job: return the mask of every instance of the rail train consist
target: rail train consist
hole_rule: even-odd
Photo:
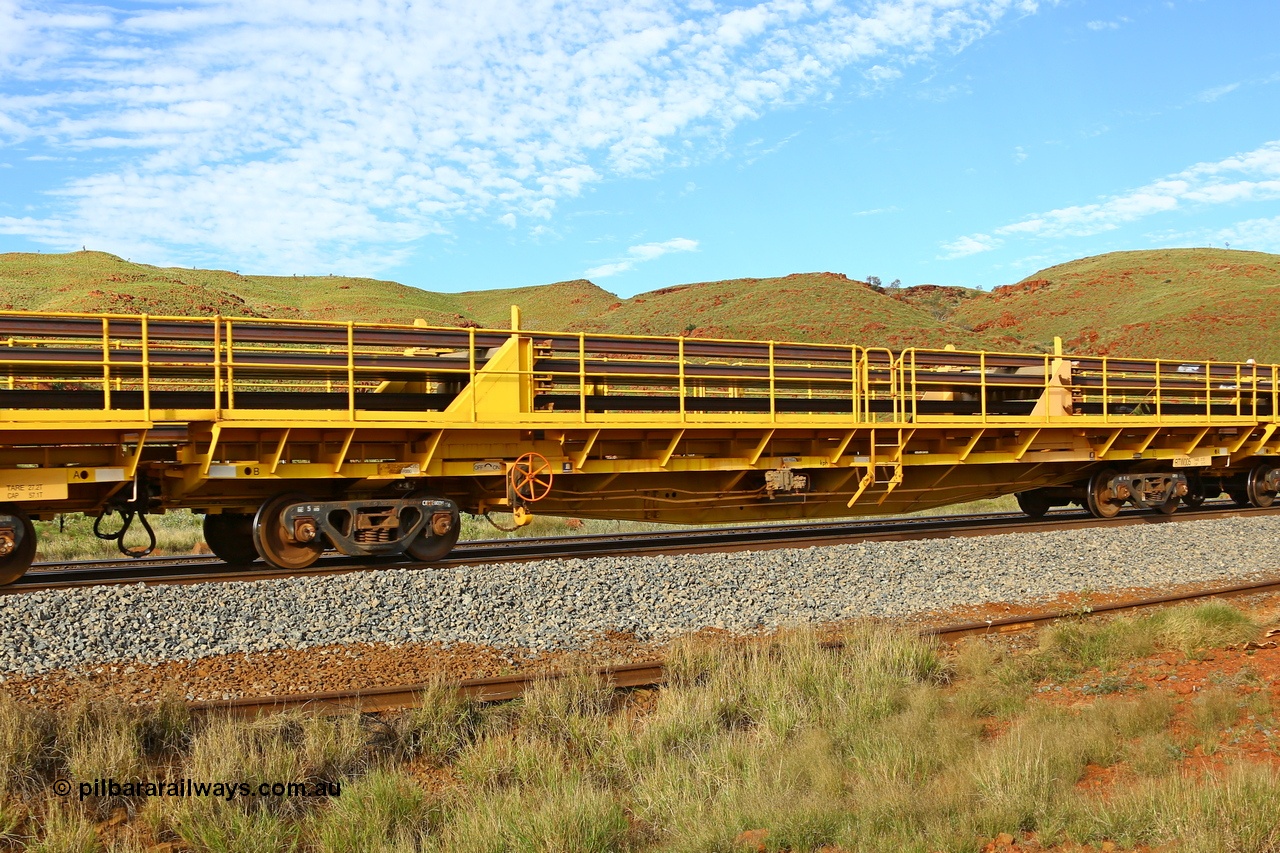
[[[1271,505],[1280,486],[1277,365],[1147,360],[1047,354],[1023,354],[527,331],[514,308],[510,330],[230,318],[0,313],[0,582],[11,583],[28,570],[38,549],[32,520],[78,511],[95,517],[98,534],[123,541],[123,529],[151,514],[185,507],[204,514],[204,536],[214,553],[233,565],[261,560],[283,569],[304,569],[328,548],[350,555],[403,554],[418,562],[441,558],[458,539],[461,512],[510,511],[518,524],[538,513],[579,517],[700,523],[897,513],[1012,493],[1030,516],[1073,502],[1104,518],[1127,503],[1167,513],[1226,491],[1238,504]]]

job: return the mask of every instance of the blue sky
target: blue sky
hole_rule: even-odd
[[[826,270],[920,283],[989,287],[1015,281],[1047,265],[1112,250],[1207,245],[1280,252],[1280,4],[1272,0],[932,0],[719,2],[490,0],[415,2],[340,0],[200,0],[87,4],[0,0],[0,251],[63,251],[87,246],[151,264],[215,267],[247,272],[369,275],[445,291],[528,285],[585,277],[622,296],[684,282]]]

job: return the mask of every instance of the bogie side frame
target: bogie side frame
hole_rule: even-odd
[[[118,510],[126,519],[182,507],[209,514],[206,530],[215,552],[236,563],[261,555],[276,566],[306,563],[327,546],[358,554],[403,551],[427,560],[445,553],[457,536],[458,513],[508,509],[520,523],[533,514],[696,523],[897,513],[1019,492],[1029,513],[1071,500],[1104,515],[1125,501],[1166,511],[1211,491],[1266,505],[1280,483],[1277,365],[1063,355],[961,351],[527,331],[513,308],[511,329],[447,328],[242,318],[0,313],[0,581],[31,560],[29,519],[76,511],[98,516]]]

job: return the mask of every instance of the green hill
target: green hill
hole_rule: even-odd
[[[526,325],[548,325],[595,316],[617,301],[617,297],[584,280],[536,287],[449,294],[435,293],[389,281],[337,276],[255,276],[224,271],[157,267],[133,263],[102,252],[78,252],[66,254],[0,254],[0,309],[48,311],[210,315],[411,323],[420,317],[435,325],[455,325],[468,322],[500,327],[509,325],[511,304],[521,304]]]
[[[622,301],[587,325],[589,331],[643,334],[809,341],[899,348],[907,346],[942,347],[949,343],[964,348],[991,346],[991,338],[936,319],[925,310],[837,273],[821,272],[762,279],[742,279],[684,285],[660,289]]]
[[[978,333],[1005,335],[1038,346],[1047,346],[1055,334],[1063,337],[1068,351],[1092,354],[1188,359],[1243,360],[1250,357],[1267,362],[1280,362],[1280,335],[1276,334],[1275,321],[1280,315],[1280,255],[1220,249],[1172,249],[1111,253],[1066,263],[1037,272],[1020,282],[962,302],[946,315],[948,320],[972,327]]]
[[[533,329],[809,341],[900,348],[909,346],[1047,350],[1057,334],[1073,352],[1182,359],[1245,359],[1280,362],[1280,339],[1273,321],[1280,312],[1280,255],[1212,249],[1179,249],[1113,253],[1054,266],[991,292],[934,285],[897,289],[876,288],[838,273],[823,272],[678,285],[623,299],[585,280],[519,288],[440,294],[388,281],[335,276],[279,277],[135,264],[105,253],[0,254],[0,309],[268,317],[408,323],[420,318],[434,325],[508,326],[511,304],[520,304],[524,327]]]

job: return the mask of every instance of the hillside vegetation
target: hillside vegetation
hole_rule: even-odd
[[[527,325],[543,325],[595,316],[617,301],[617,297],[584,280],[536,287],[442,294],[381,280],[335,276],[257,276],[225,271],[158,267],[133,263],[103,252],[78,252],[66,254],[35,254],[13,253],[0,255],[0,309],[192,315],[212,315],[411,323],[418,317],[438,326],[468,323],[503,327],[509,324],[511,304],[521,304]]]
[[[1077,353],[1176,358],[1280,361],[1280,340],[1271,321],[1280,310],[1280,255],[1213,249],[1173,249],[1112,253],[1055,266],[989,292],[934,284],[900,289],[877,288],[838,273],[822,272],[677,285],[623,300],[586,279],[520,288],[438,293],[381,280],[335,276],[257,276],[225,271],[153,267],[97,252],[58,254],[0,254],[0,309],[240,316],[411,323],[418,318],[434,325],[508,326],[511,304],[520,305],[525,328],[618,333],[810,341],[900,348],[908,346],[1048,350],[1057,334]]]
[[[1061,334],[1069,351],[1097,354],[1194,359],[1280,361],[1280,337],[1275,334],[1275,320],[1280,314],[1280,255],[1213,249],[1118,252],[1079,260],[1042,270],[1013,285],[996,288],[988,297],[963,301],[947,318],[985,333],[1000,333],[1034,344],[1044,344]]]

